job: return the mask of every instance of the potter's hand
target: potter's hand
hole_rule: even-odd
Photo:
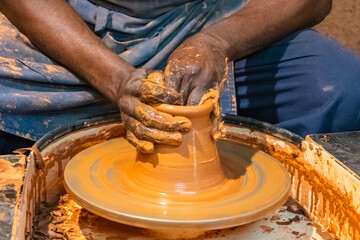
[[[225,79],[226,65],[226,56],[220,45],[219,41],[212,36],[204,33],[198,33],[181,44],[170,56],[165,71],[165,83],[168,88],[179,92],[182,96],[186,105],[197,105],[204,94],[209,91],[210,88],[214,89],[218,89],[221,82]]]
[[[163,82],[163,75],[155,72],[147,76],[148,71],[145,69],[137,69],[132,71],[129,78],[121,84],[118,93],[118,104],[120,108],[122,120],[124,125],[127,130],[127,140],[139,150],[143,153],[149,154],[153,152],[155,143],[174,145],[179,145],[183,139],[180,131],[186,131],[190,129],[191,123],[187,118],[181,117],[174,117],[168,114],[160,112],[143,102],[152,103],[156,103],[163,102],[176,104],[180,104],[182,101],[181,95],[175,91],[166,89]]]

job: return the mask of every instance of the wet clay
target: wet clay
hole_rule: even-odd
[[[176,116],[181,116],[189,118],[193,124],[190,131],[183,134],[183,141],[179,146],[157,145],[154,153],[150,155],[140,153],[123,138],[115,139],[95,145],[76,155],[67,165],[64,175],[66,190],[79,204],[90,211],[110,220],[134,226],[170,232],[173,236],[175,230],[187,234],[193,231],[197,234],[202,231],[230,227],[247,223],[261,218],[282,205],[286,200],[290,187],[290,176],[277,160],[260,151],[225,141],[219,141],[217,146],[212,133],[212,122],[209,114],[213,112],[215,104],[214,98],[209,98],[200,105],[196,106],[178,106],[162,104],[154,107],[158,110]]]
[[[34,233],[31,238],[32,240],[66,239],[87,240],[91,239],[102,240],[124,240],[126,239],[157,240],[161,239],[145,229],[134,227],[113,222],[90,213],[77,204],[66,194],[60,197],[57,207],[51,208],[47,208],[40,214],[36,216],[34,227]],[[296,201],[289,199],[285,204],[271,215],[265,218],[250,224],[219,230],[207,231],[202,235],[195,238],[196,240],[215,239],[290,239],[308,240],[310,239],[317,240],[336,240],[333,238],[329,238],[330,234],[323,231],[312,222],[307,216],[307,214]],[[286,221],[290,223],[285,226]]]
[[[182,142],[179,146],[157,145],[153,154],[150,155],[146,154],[136,153],[136,161],[130,170],[133,174],[131,179],[139,185],[144,186],[151,191],[156,192],[160,190],[164,193],[169,195],[186,194],[192,194],[207,191],[216,188],[225,183],[226,180],[221,168],[216,146],[215,142],[211,135],[211,125],[210,114],[213,110],[215,105],[215,99],[209,98],[203,104],[196,106],[179,106],[163,104],[154,107],[158,110],[176,116],[182,116],[191,120],[192,128],[187,132],[183,133]]]

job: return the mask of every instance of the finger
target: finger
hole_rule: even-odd
[[[131,81],[128,82],[123,86],[120,87],[123,88],[123,93],[127,93],[126,94],[139,97],[141,94],[140,95],[140,90],[144,80],[147,78],[148,74],[151,70],[147,69],[137,69],[137,71],[133,72],[131,76]]]
[[[164,75],[162,71],[160,71],[156,70],[156,71],[151,72],[148,76],[146,80],[153,83],[158,84],[164,85]]]
[[[198,105],[200,101],[204,94],[205,94],[210,90],[207,88],[205,88],[201,86],[197,86],[199,87],[196,87],[191,91],[187,100],[187,105],[189,106],[193,106]]]
[[[187,131],[191,129],[191,121],[185,117],[177,116],[173,117],[172,115],[165,113],[159,111],[148,105],[141,102],[134,97],[129,97],[125,99],[128,101],[123,100],[119,102],[120,109],[125,113],[134,118],[145,125],[146,127],[158,129],[160,130],[173,132],[176,131]]]
[[[142,85],[141,84],[140,95],[142,101],[148,103],[165,103],[179,105],[183,103],[183,101],[182,97],[179,93],[174,90],[171,90],[167,88],[162,84],[152,83],[154,82],[148,81],[144,81]]]
[[[165,131],[189,131],[192,125],[190,120],[188,118],[180,116],[173,116],[169,114],[161,112],[157,110],[150,106],[143,103],[139,103],[139,106],[135,110],[135,118],[142,123],[147,127],[154,128]]]
[[[219,90],[209,89],[209,91],[204,95],[203,96],[200,101],[199,104],[203,104],[206,101],[210,99],[212,99],[213,100],[215,104],[214,108],[212,112],[213,117],[218,118],[222,117],[221,116],[220,103],[219,104],[220,95]]]
[[[189,95],[190,94],[192,90],[191,86],[191,82],[187,79],[183,79],[181,84],[180,93],[184,100],[184,105],[186,105]]]
[[[181,105],[184,105],[187,101],[187,99],[191,89],[191,82],[184,68],[179,67],[179,65],[174,66],[174,64],[169,64],[165,70],[165,86],[169,89],[174,90],[179,93],[182,98],[183,101]],[[180,64],[179,61],[175,61],[179,64]]]
[[[130,144],[131,144],[136,147],[138,151],[145,154],[149,154],[153,153],[154,149],[154,144],[151,142],[147,141],[143,141],[137,138],[132,132],[128,130],[126,133],[126,138]]]
[[[195,72],[195,74],[189,75],[184,78],[186,79],[183,79],[184,85],[181,86],[181,93],[184,92],[184,96],[188,96],[186,98],[186,105],[192,105],[190,106],[198,105],[203,95],[208,92],[211,87],[212,89],[213,83],[214,85],[213,77],[211,74],[211,72],[208,67],[204,67],[200,72]],[[190,84],[187,87],[186,83]]]
[[[165,85],[168,89],[178,91],[176,92],[180,92],[180,88],[183,76],[184,76],[185,70],[185,69],[180,67],[179,65],[179,61],[177,60],[169,60],[164,72],[165,80]]]
[[[126,114],[122,114],[122,120],[125,127],[126,128],[130,130],[138,139],[162,144],[173,145],[179,145],[182,141],[182,136],[180,132],[168,132],[146,127],[146,126],[135,119]]]

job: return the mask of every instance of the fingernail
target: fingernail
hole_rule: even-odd
[[[192,127],[192,123],[188,118],[180,116],[175,116],[174,119],[178,125],[179,127],[179,131],[184,132],[189,131]]]
[[[191,127],[192,129],[192,125],[191,121],[186,121],[180,124],[180,131],[181,131],[185,132],[190,131]]]
[[[146,154],[152,154],[154,151],[154,145],[151,143],[144,143],[146,144],[139,145],[139,149],[141,153]]]
[[[172,133],[171,139],[169,144],[172,145],[179,145],[182,141],[182,134],[177,132],[173,134]]]

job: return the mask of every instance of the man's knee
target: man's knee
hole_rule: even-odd
[[[284,107],[281,112],[282,119],[285,123],[280,125],[295,131],[299,131],[303,136],[310,133],[348,131],[360,129],[360,96],[358,92],[360,88],[360,59],[357,55],[333,40],[325,37],[312,30],[305,30],[296,34],[290,39],[286,55],[289,61],[283,62],[279,65],[285,73],[281,75],[290,76],[284,86],[289,93],[284,101],[298,105],[295,107]],[[293,126],[303,126],[300,130]]]
[[[328,51],[313,57],[307,64],[307,69],[304,76],[304,81],[303,90],[305,94],[304,100],[310,109],[314,119],[317,119],[319,126],[318,132],[332,132],[360,130],[360,96],[358,92],[360,88],[360,59],[353,53],[337,44],[330,43],[330,46],[324,46]]]

